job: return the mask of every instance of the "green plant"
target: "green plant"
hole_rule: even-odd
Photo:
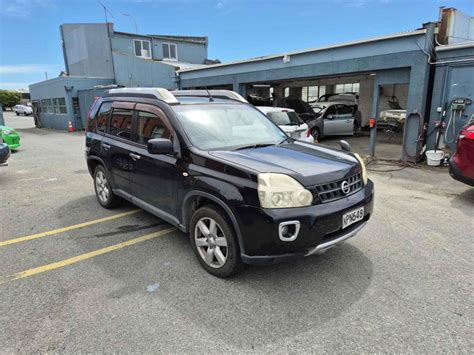
[[[21,99],[21,93],[15,92],[17,91],[7,90],[0,90],[0,102],[3,106],[5,108],[11,108],[16,105],[20,103]]]

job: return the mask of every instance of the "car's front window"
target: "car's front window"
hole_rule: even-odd
[[[226,104],[215,104],[211,105],[191,105],[173,106],[180,121],[193,145],[203,150],[230,150],[253,145],[270,144],[277,144],[287,137],[286,135],[263,114],[258,110],[246,105]]]
[[[275,123],[278,125],[299,125],[303,123],[296,113],[294,112],[289,112],[281,111],[279,112],[270,112],[267,114],[270,119]]]

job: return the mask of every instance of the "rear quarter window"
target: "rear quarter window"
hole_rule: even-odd
[[[90,125],[92,130],[102,133],[107,133],[110,114],[111,110],[111,105],[113,105],[109,102],[103,102],[98,112],[93,119],[91,117],[91,120]]]

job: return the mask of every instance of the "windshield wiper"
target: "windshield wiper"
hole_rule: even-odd
[[[283,139],[279,144],[282,144],[286,142],[293,143],[294,141],[294,139],[290,137],[287,137]]]
[[[250,145],[237,148],[235,150],[252,149],[264,147],[271,146],[275,145],[273,144],[253,144],[255,145]]]

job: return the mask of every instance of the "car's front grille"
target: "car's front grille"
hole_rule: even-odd
[[[358,173],[348,178],[320,185],[315,186],[313,189],[313,194],[316,194],[320,201],[324,203],[342,198],[352,194],[358,191],[362,188],[361,173]]]

